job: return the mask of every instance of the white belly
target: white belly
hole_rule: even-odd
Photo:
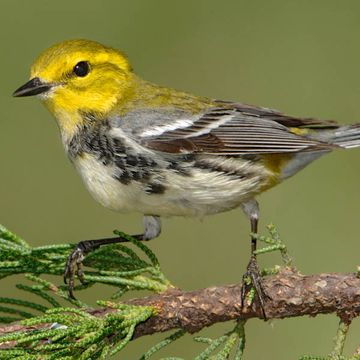
[[[257,175],[240,179],[215,172],[208,172],[201,169],[195,169],[191,171],[191,176],[184,176],[175,172],[167,171],[163,174],[165,190],[163,194],[150,194],[146,192],[146,184],[136,181],[131,181],[127,186],[113,177],[115,168],[109,165],[105,166],[92,155],[85,153],[74,160],[74,165],[81,175],[86,187],[95,199],[105,207],[116,211],[127,212],[135,211],[143,214],[165,216],[177,215],[182,216],[200,216],[225,211],[236,207],[256,194],[260,189],[268,175],[262,165],[252,165],[246,161],[234,160],[238,169],[243,168],[245,174],[247,170]]]

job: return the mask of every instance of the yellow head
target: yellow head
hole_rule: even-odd
[[[80,112],[91,112],[101,115],[109,111],[117,101],[121,100],[130,91],[133,77],[132,70],[126,56],[117,50],[89,40],[69,40],[55,45],[46,50],[36,59],[31,68],[31,80],[14,92],[14,96],[25,96],[38,95],[61,122],[61,114],[67,114],[67,117],[76,116]]]

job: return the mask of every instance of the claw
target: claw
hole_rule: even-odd
[[[258,299],[262,314],[264,320],[267,320],[265,309],[266,298],[269,299],[269,297],[266,293],[263,287],[262,283],[262,279],[255,255],[252,255],[250,259],[249,263],[247,267],[247,270],[243,277],[243,284],[241,290],[241,304],[242,308],[245,305],[247,292],[251,289],[251,287],[255,288],[256,294]],[[248,284],[246,280],[250,278],[252,284]]]
[[[64,283],[67,284],[68,282],[68,292],[70,298],[75,299],[73,292],[74,288],[74,283],[75,273],[78,278],[82,284],[85,284],[85,280],[84,273],[82,267],[82,263],[86,254],[98,248],[103,245],[110,244],[128,242],[128,240],[121,237],[115,238],[107,238],[103,239],[82,241],[78,243],[78,244],[73,251],[69,256],[67,260],[64,272]],[[139,240],[139,241],[150,240],[150,239],[145,238],[143,234],[133,236]]]
[[[85,283],[84,273],[82,269],[82,261],[84,260],[84,256],[90,245],[85,242],[80,242],[69,256],[67,260],[64,272],[64,283],[68,285],[68,293],[70,298],[76,299],[73,292],[75,281],[74,282],[75,272],[81,283]]]

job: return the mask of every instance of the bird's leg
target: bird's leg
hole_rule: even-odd
[[[84,272],[83,274],[82,265],[85,255],[97,249],[101,246],[109,244],[128,242],[127,239],[120,237],[114,237],[110,238],[106,238],[94,240],[86,240],[79,242],[68,258],[65,266],[64,277],[64,282],[68,284],[68,291],[71,298],[75,299],[73,292],[75,275],[78,277],[81,283],[85,283]],[[131,236],[140,241],[147,241],[157,237],[161,231],[161,224],[159,216],[152,216],[148,215],[144,217],[144,233],[142,234]]]
[[[263,288],[262,284],[262,280],[260,270],[256,259],[257,235],[258,229],[259,209],[257,201],[253,199],[243,204],[242,207],[247,216],[249,217],[251,226],[251,255],[249,263],[248,263],[246,272],[243,277],[243,283],[241,291],[241,299],[242,307],[245,303],[246,295],[250,287],[253,286],[255,289],[261,309],[263,317],[266,321],[266,316],[264,308],[265,304],[265,299],[267,296]],[[251,279],[251,285],[248,284],[247,279]]]
[[[255,252],[257,248],[257,236],[256,236],[258,232],[258,218],[256,217],[252,217],[250,218],[251,230],[251,256],[256,258],[256,254]]]

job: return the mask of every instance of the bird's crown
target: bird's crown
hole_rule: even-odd
[[[31,67],[31,77],[38,77],[45,81],[50,82],[62,81],[76,75],[75,70],[76,65],[80,63],[87,63],[89,66],[89,72],[97,67],[112,66],[116,67],[122,71],[127,72],[132,70],[126,56],[120,51],[103,45],[97,42],[88,40],[79,39],[77,40],[70,40],[59,43],[52,46],[39,55]]]

